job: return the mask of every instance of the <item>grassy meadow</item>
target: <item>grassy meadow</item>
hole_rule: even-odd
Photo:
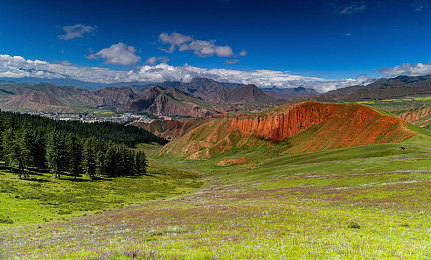
[[[68,203],[62,203],[51,209],[53,221],[46,223],[27,208],[27,214],[6,211],[15,224],[2,224],[0,235],[3,257],[14,259],[311,259],[392,259],[396,258],[427,259],[431,256],[431,138],[425,135],[419,135],[409,140],[398,144],[380,144],[294,155],[275,156],[273,148],[263,149],[250,153],[238,151],[231,154],[227,153],[206,161],[188,161],[169,156],[155,156],[159,146],[140,146],[148,152],[154,171],[163,169],[163,174],[152,174],[161,179],[155,195],[144,189],[145,185],[153,187],[144,176],[141,180],[125,179],[121,203],[107,203],[124,207],[67,220],[58,219],[58,211]],[[110,189],[115,194],[114,186],[105,186],[109,181],[92,184],[85,182],[76,185],[95,185],[86,190],[106,188],[92,197],[98,201],[115,200],[114,197],[99,197]],[[34,206],[38,205],[36,198],[16,199],[13,192],[3,187],[1,195],[9,202],[16,201]],[[225,167],[215,166],[219,160],[247,156],[251,159],[246,163]],[[14,179],[15,187],[24,186],[33,182]],[[166,183],[170,183],[178,189],[174,193]],[[189,182],[183,180],[181,174],[189,175]],[[209,180],[208,184],[195,191],[203,182]],[[68,216],[75,217],[84,211],[79,211]],[[134,194],[132,190],[141,190],[140,195]],[[127,202],[142,203],[126,206]],[[54,185],[51,181],[40,185]],[[13,178],[3,173],[2,178]],[[50,207],[44,206],[42,214]],[[177,176],[170,171],[182,173]],[[197,173],[202,179],[195,179]]]
[[[147,175],[138,177],[119,177],[114,179],[102,178],[92,181],[87,176],[83,176],[74,181],[73,176],[63,175],[61,180],[54,178],[49,172],[31,172],[28,180],[21,179],[16,175],[5,169],[4,165],[0,170],[0,216],[0,228],[30,224],[37,224],[68,219],[75,217],[91,214],[142,202],[168,198],[190,192],[204,184],[198,175],[168,168],[151,165]]]

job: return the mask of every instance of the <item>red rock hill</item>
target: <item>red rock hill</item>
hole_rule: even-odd
[[[310,102],[304,102],[298,104],[282,106],[272,110],[258,114],[226,118],[212,119],[187,133],[175,141],[168,144],[162,149],[161,154],[174,154],[191,159],[207,159],[217,154],[223,153],[232,149],[255,149],[263,145],[285,145],[285,152],[296,153],[342,148],[368,144],[398,142],[411,138],[416,133],[408,129],[405,122],[397,118],[382,113],[364,105],[350,103],[345,104]]]

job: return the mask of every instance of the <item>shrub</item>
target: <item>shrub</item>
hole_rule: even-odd
[[[358,223],[354,222],[350,222],[348,225],[348,228],[355,229],[360,229],[361,227]]]
[[[0,216],[0,223],[5,224],[13,224],[13,220],[9,218],[11,217],[7,216]]]

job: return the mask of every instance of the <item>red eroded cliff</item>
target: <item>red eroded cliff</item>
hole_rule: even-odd
[[[277,142],[285,139],[294,135],[300,131],[308,128],[325,120],[337,110],[338,106],[337,104],[328,104],[313,102],[306,102],[290,107],[283,107],[270,112],[255,116],[243,117],[238,117],[233,120],[231,124],[231,130],[237,130],[246,135],[256,135],[257,137]]]
[[[205,123],[187,133],[175,141],[168,144],[162,149],[161,154],[170,153],[191,159],[208,159],[215,155],[235,149],[259,149],[264,146],[271,146],[275,144],[282,146],[285,152],[294,153],[333,149],[378,143],[400,142],[413,136],[416,134],[408,129],[405,122],[397,118],[383,114],[371,108],[358,104],[345,104],[310,102],[305,102],[297,104],[283,106],[260,114],[239,116],[231,118],[222,118],[209,120]],[[287,140],[288,144],[283,141]]]

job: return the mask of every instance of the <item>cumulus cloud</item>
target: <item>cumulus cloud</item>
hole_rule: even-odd
[[[104,48],[95,54],[90,54],[85,57],[88,59],[96,59],[100,58],[104,59],[107,64],[127,65],[131,65],[135,64],[141,60],[140,56],[135,55],[136,50],[133,46],[129,46],[121,42],[120,43],[112,45],[108,48]]]
[[[431,74],[431,64],[430,62],[428,63],[417,63],[413,65],[409,63],[405,63],[399,66],[396,66],[392,68],[384,67],[379,70],[382,74],[393,76],[405,75],[408,76],[419,76]]]
[[[32,77],[53,79],[58,78],[68,78],[90,82],[109,83],[116,82],[131,81],[130,76],[134,73],[130,71],[119,71],[95,67],[82,67],[63,64],[54,64],[38,60],[29,60],[20,56],[0,55],[0,77],[13,78],[19,78]]]
[[[162,56],[164,57],[151,57],[146,60],[145,63],[151,65],[155,65],[157,63],[165,63],[169,62],[169,58],[166,56]]]
[[[174,32],[172,34],[162,33],[159,36],[159,41],[163,44],[169,44],[169,48],[167,49],[160,47],[161,50],[171,54],[177,47],[179,51],[183,51],[192,50],[196,56],[197,55],[201,57],[210,57],[216,55],[219,57],[230,57],[234,55],[234,53],[231,47],[227,45],[223,46],[216,45],[214,40],[208,41],[201,40],[197,40],[193,39],[193,37]]]
[[[248,53],[244,50],[242,50],[239,54],[239,56],[246,56],[247,54]]]
[[[58,38],[64,40],[68,40],[76,38],[83,38],[85,34],[94,34],[97,29],[97,26],[92,26],[80,24],[75,24],[77,25],[64,26],[63,29],[65,33],[63,35],[59,35]]]
[[[215,46],[215,52],[217,56],[222,57],[229,57],[233,55],[234,54],[231,48],[232,47],[226,46]]]
[[[245,71],[224,69],[208,69],[191,66],[186,64],[183,66],[172,66],[165,63],[154,65],[146,64],[135,70],[114,70],[96,67],[82,67],[70,65],[66,63],[62,64],[52,64],[45,61],[35,60],[28,60],[20,56],[0,55],[0,77],[11,78],[23,78],[28,77],[47,78],[51,79],[58,78],[66,78],[79,80],[88,82],[105,83],[128,82],[136,81],[158,83],[166,81],[177,81],[188,82],[197,77],[204,77],[216,80],[222,82],[226,82],[246,84],[254,84],[260,87],[275,87],[291,88],[301,86],[310,87],[322,92],[352,85],[361,84],[369,79],[365,77],[340,81],[331,81],[321,78],[305,77],[297,75],[293,75],[286,71],[262,70]]]
[[[166,44],[170,44],[170,45],[169,49],[163,49],[161,46],[160,49],[168,53],[172,53],[174,50],[176,46],[180,46],[183,44],[192,40],[192,37],[190,36],[185,35],[178,33],[174,32],[170,35],[166,33],[162,33],[159,35],[159,39],[162,43]]]

